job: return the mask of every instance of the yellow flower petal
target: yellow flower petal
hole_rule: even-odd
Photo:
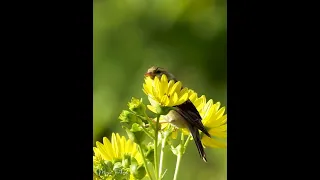
[[[143,84],[143,90],[145,94],[150,94],[152,91],[149,85],[148,87],[146,84]]]
[[[152,84],[153,80],[149,77],[147,77],[146,80],[146,84]]]
[[[163,122],[160,124],[160,127],[162,130],[166,128],[166,126],[167,128],[169,124],[165,122],[167,121],[163,119],[161,119],[163,120],[159,119],[159,122]]]
[[[187,128],[183,128],[181,129],[184,135],[189,135],[190,133],[190,132]]]
[[[211,106],[213,105],[213,101],[210,99],[204,106],[202,111],[204,112],[204,116],[207,116],[209,114]]]
[[[170,99],[169,97],[169,103],[170,104],[166,105],[171,107],[175,105],[174,98],[174,97],[173,95]]]
[[[181,90],[181,87],[182,85],[180,81],[176,82],[170,90],[169,95],[171,96],[176,92]]]
[[[158,105],[157,101],[150,95],[149,94],[148,99],[149,101],[152,106],[154,106]]]
[[[223,107],[216,113],[216,117],[217,119],[221,117],[222,117],[222,116],[225,111],[225,107]]]
[[[93,150],[94,150],[94,154],[93,159],[94,159],[94,163],[99,163],[97,162],[103,159],[101,155],[101,153],[98,148],[94,147]]]
[[[199,108],[203,108],[206,103],[206,97],[203,95],[199,98],[201,102],[201,106],[200,104]]]
[[[161,87],[161,84],[159,78],[156,76],[154,79],[154,87]],[[154,96],[159,97],[163,96],[160,94],[161,89],[160,91],[161,88],[153,88],[154,90]]]
[[[189,88],[184,87],[186,88],[184,88],[179,92],[178,96],[181,97],[185,95],[186,93],[189,98],[188,89]]]
[[[194,101],[193,103],[197,109],[200,113],[203,111],[203,108],[206,103],[206,99],[205,96],[201,96],[201,97],[195,100]]]
[[[136,156],[137,152],[136,145],[135,143],[131,142],[132,146],[131,152],[130,152],[132,156]]]
[[[155,107],[150,105],[147,105],[147,108],[154,113],[157,113]]]
[[[162,95],[166,93],[167,95],[168,85],[168,80],[166,75],[163,75],[161,78],[161,87]]]
[[[224,112],[224,108],[220,109],[217,113],[216,111],[210,118],[211,119],[207,121],[211,121],[211,126],[213,127],[219,125],[217,124],[222,124],[221,122],[217,121],[217,120],[221,118]]]
[[[222,123],[220,124],[226,124],[227,120],[227,116],[225,113],[225,115],[218,119],[217,121]]]
[[[168,106],[169,102],[170,102],[167,96],[162,96],[160,103],[166,106]]]
[[[222,138],[226,138],[227,134],[227,125],[225,124],[223,125],[221,125],[221,126],[209,129],[209,131],[208,131],[210,135]]]
[[[177,139],[178,133],[178,131],[176,130],[172,132],[171,137],[171,138],[176,139]]]
[[[206,137],[208,136],[203,136],[203,138],[201,140],[204,146],[215,148],[226,148],[226,144],[225,142],[221,142],[216,140],[212,138]]]
[[[151,95],[153,99],[158,100],[159,100],[158,96],[159,98],[158,94],[158,91],[154,88],[152,88],[152,93],[149,95]]]
[[[100,155],[101,155],[103,159],[107,160],[111,160],[112,158],[111,156],[110,158],[108,151],[104,146],[102,143],[98,142],[96,142],[96,145],[100,152],[101,152]]]
[[[153,89],[152,84],[153,80],[152,79],[148,77],[148,78],[145,79],[145,82],[147,83],[143,84],[143,88],[146,94],[148,95],[148,94],[152,93],[152,87]]]
[[[129,150],[125,149],[125,138],[123,135],[120,139],[120,147],[121,157],[122,157],[126,154],[129,152],[127,151]]]
[[[216,102],[218,103],[215,103],[215,108],[214,106],[215,110],[215,111],[219,111],[218,110],[220,107],[221,103],[220,102]]]
[[[222,131],[214,131],[211,133],[209,134],[215,137],[222,138],[226,138],[227,137],[227,133]]]
[[[194,104],[197,98],[197,93],[191,93],[191,96],[189,93],[189,98],[192,103]]]
[[[131,141],[127,141],[125,145],[126,150],[128,151],[132,150],[132,145]]]
[[[187,101],[188,99],[188,94],[186,93],[181,97],[179,99],[175,104],[179,105]]]
[[[177,103],[179,99],[177,94],[175,91],[172,98],[172,103],[175,104]],[[171,104],[171,106],[172,106],[172,105]]]
[[[103,138],[103,142],[105,149],[106,149],[108,154],[110,156],[110,160],[111,159],[115,157],[114,151],[113,151],[111,142],[105,137]]]
[[[202,116],[203,118],[204,116],[203,123],[204,125],[210,127],[214,127],[209,125],[211,124],[212,125],[212,123],[216,122],[211,120],[211,119],[214,114],[215,114],[215,110],[212,107],[212,100],[211,102],[209,101],[203,109],[207,109],[205,110],[203,110],[201,114]]]
[[[219,118],[220,119],[215,119],[215,117],[212,118],[212,116],[210,117],[205,117],[207,118],[203,120],[204,127],[205,126],[209,128],[215,128],[220,126],[224,124],[226,124],[227,119],[227,115],[225,115]]]
[[[95,155],[98,154],[99,156],[100,153],[98,149],[99,148],[94,147],[93,148]]]
[[[111,139],[112,143],[112,146],[115,153],[115,157],[118,158],[120,157],[118,144],[117,143],[116,135],[113,133],[112,134],[112,141]]]
[[[169,89],[170,91],[175,83],[174,80],[170,80],[168,84],[168,87],[167,94],[169,94]]]

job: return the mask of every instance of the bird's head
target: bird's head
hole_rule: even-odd
[[[175,77],[173,75],[163,68],[155,66],[153,66],[149,68],[145,74],[145,77],[151,77],[149,78],[153,79],[157,76],[160,80],[162,78],[160,77],[164,74],[166,75],[169,81],[172,80],[177,81]]]

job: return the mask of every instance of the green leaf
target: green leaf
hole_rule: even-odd
[[[124,126],[123,127],[126,131],[128,135],[129,139],[130,139],[134,142],[138,144],[141,144],[145,138],[146,136],[146,135],[142,129],[142,127],[136,123],[132,124],[132,125],[131,129],[128,128]]]
[[[122,166],[126,168],[130,168],[129,167],[131,163],[131,157],[129,155],[125,155],[123,159],[122,160]]]
[[[145,151],[143,152],[147,152],[145,154],[146,159],[153,164],[154,162],[154,144],[155,143],[151,142],[146,146],[145,147]]]
[[[176,147],[171,146],[171,150],[173,153],[174,154],[178,156],[181,152],[182,148],[181,144],[180,144]]]
[[[134,123],[142,124],[142,120],[139,118],[133,113],[129,111],[125,110],[123,110],[119,116],[120,122],[123,123],[127,124],[131,126]]]
[[[144,165],[137,166],[139,165],[136,164],[131,164],[130,167],[130,171],[132,175],[133,173],[133,176],[137,179],[141,179],[145,177],[146,173],[146,171]]]
[[[132,126],[130,130],[132,132],[137,132],[144,131],[141,129],[143,128],[138,125],[140,124],[135,123],[133,124],[132,125]]]
[[[113,171],[114,170],[118,168],[122,168],[122,163],[120,162],[116,162],[113,167]]]
[[[158,115],[167,115],[171,110],[175,110],[176,109],[172,107],[160,106],[162,105],[158,105],[154,107],[156,108],[155,109]]]
[[[132,97],[131,101],[128,104],[129,109],[139,115],[144,115],[146,110],[146,106],[143,103],[141,98],[139,101],[139,99]]]
[[[146,153],[146,159],[153,164],[154,162],[154,149],[149,149]]]

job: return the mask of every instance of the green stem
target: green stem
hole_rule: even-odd
[[[189,135],[184,145],[184,148],[185,150],[191,138],[191,135]]]
[[[160,115],[157,115],[157,119],[155,131],[154,147],[154,162],[155,176],[157,180],[158,180],[159,176],[158,171],[158,157],[157,159],[158,155],[157,157],[158,153],[157,147],[158,141],[158,137],[159,121]]]
[[[154,122],[150,119],[152,118],[148,118],[150,117],[146,114],[146,111],[144,114],[147,119],[147,120],[153,129],[155,129]]]
[[[163,139],[162,137],[161,151],[160,154],[160,158],[159,173],[159,179],[161,179],[162,173],[163,159],[164,153],[164,149],[167,137],[166,135]]]
[[[179,170],[181,160],[182,156],[183,155],[188,144],[190,140],[191,136],[190,134],[185,142],[184,141],[184,135],[182,131],[181,132],[181,143],[180,141],[181,146],[179,150],[179,152],[177,156],[176,166],[174,176],[174,180],[177,180],[177,178]]]
[[[181,145],[185,144],[184,143],[184,135],[182,131],[181,132]]]
[[[178,173],[180,165],[182,155],[180,152],[177,156],[176,166],[173,180],[177,180]]]
[[[141,126],[143,130],[151,139],[155,140],[155,137],[151,134],[150,134],[146,128],[142,126]]]
[[[152,180],[152,177],[148,168],[147,162],[145,156],[145,155],[140,144],[138,144],[138,146],[140,153],[142,156],[143,161],[145,166],[146,171],[150,179],[151,180]]]

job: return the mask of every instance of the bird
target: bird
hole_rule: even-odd
[[[210,134],[208,132],[204,126],[202,122],[202,119],[198,111],[192,102],[189,99],[183,103],[179,105],[174,106],[174,110],[170,110],[168,114],[165,117],[167,121],[168,122],[175,126],[179,128],[188,128],[193,138],[198,151],[200,156],[203,160],[205,162],[207,162],[206,154],[204,150],[204,148],[201,142],[199,130],[200,130],[206,135],[211,138]],[[158,76],[159,80],[164,73],[167,77],[168,81],[172,80],[177,83],[177,78],[171,73],[169,72],[165,69],[161,67],[155,66],[153,66],[149,68],[145,74],[144,73],[145,77],[149,77],[153,79]]]

